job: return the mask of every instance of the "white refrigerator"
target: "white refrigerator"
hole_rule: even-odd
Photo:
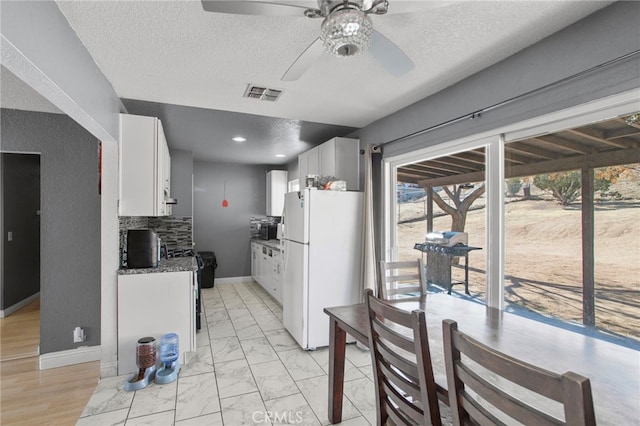
[[[285,327],[303,349],[312,349],[329,345],[329,317],[322,311],[326,307],[354,304],[360,302],[361,288],[363,194],[359,192],[335,191],[326,191],[306,188],[300,192],[286,193],[282,236],[284,264],[283,295],[283,322]]]

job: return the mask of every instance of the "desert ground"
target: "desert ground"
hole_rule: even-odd
[[[506,224],[505,292],[507,301],[537,312],[577,323],[582,323],[581,209],[579,203],[565,208],[536,188],[532,191],[533,199],[508,198],[505,208]],[[619,184],[626,194],[634,195],[623,200],[597,202],[595,212],[595,232],[596,328],[640,340],[640,181]],[[414,259],[422,253],[413,249],[414,243],[424,241],[426,230],[426,220],[404,221],[424,216],[424,199],[400,204],[398,232],[399,259]],[[469,245],[486,248],[484,199],[478,199],[474,205],[479,208],[468,213],[465,231],[469,233]],[[473,297],[485,298],[485,250],[470,252],[469,261],[470,269],[469,288]],[[450,230],[451,218],[446,215],[434,218],[434,230]],[[454,279],[464,279],[464,271],[462,267],[454,267]],[[464,292],[463,285],[453,286],[453,291]]]

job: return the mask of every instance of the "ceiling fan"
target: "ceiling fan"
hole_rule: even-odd
[[[288,16],[314,18],[324,18],[321,27],[321,35],[304,50],[282,76],[282,81],[294,81],[301,77],[320,57],[325,51],[337,57],[350,57],[368,50],[376,61],[388,72],[396,77],[401,77],[414,68],[414,63],[398,46],[373,28],[373,24],[369,15],[385,15],[389,9],[389,0],[317,0],[318,8],[311,8],[307,6],[288,3],[278,3],[262,1],[222,0],[201,0],[204,10],[210,12],[247,15]],[[437,7],[448,2],[420,2],[430,7]]]

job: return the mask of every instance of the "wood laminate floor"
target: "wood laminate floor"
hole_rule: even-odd
[[[40,371],[38,354],[39,336],[39,301],[35,301],[8,317],[0,319],[0,351],[2,358],[0,365],[0,425],[75,425],[98,383],[100,367],[99,361]]]
[[[38,298],[26,306],[10,315],[0,319],[0,361],[4,361],[29,357],[39,356],[40,328],[40,299]]]

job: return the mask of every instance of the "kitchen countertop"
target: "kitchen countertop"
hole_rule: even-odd
[[[280,251],[281,249],[280,244],[280,240],[276,239],[270,240],[264,240],[257,238],[252,238],[251,241],[268,247],[272,249]]]
[[[197,263],[195,255],[188,257],[179,257],[167,259],[161,259],[160,267],[144,268],[122,268],[118,269],[118,274],[121,275],[142,274],[149,273],[175,272],[186,271],[197,271]]]

